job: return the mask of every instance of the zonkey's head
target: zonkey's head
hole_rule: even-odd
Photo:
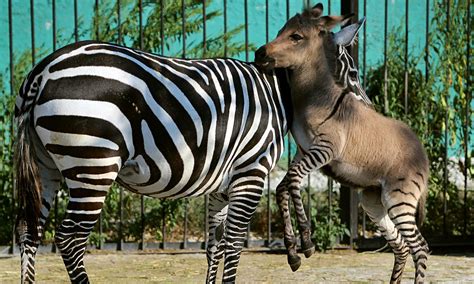
[[[340,16],[321,16],[324,6],[320,3],[310,9],[306,9],[303,13],[296,15],[287,21],[274,40],[259,48],[255,54],[255,63],[266,70],[271,70],[274,68],[285,68],[294,69],[309,63],[313,62],[322,56],[326,56],[324,46],[328,42],[333,45],[347,46],[353,44],[358,31],[365,20],[364,18],[358,23],[349,26],[334,34],[330,32],[336,25],[343,25],[348,21],[352,14]],[[335,47],[333,51],[336,52]]]

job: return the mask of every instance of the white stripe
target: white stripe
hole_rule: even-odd
[[[84,203],[95,203],[104,202],[106,196],[101,196],[103,197],[83,197],[77,198],[71,197],[69,200],[69,202]]]
[[[65,211],[69,214],[78,214],[89,215],[93,215],[100,214],[101,210],[102,209],[98,209],[96,210],[89,210],[91,211],[85,210],[67,210]]]
[[[133,157],[135,151],[133,141],[132,128],[128,119],[115,104],[101,101],[93,101],[74,99],[55,99],[40,105],[35,105],[34,120],[36,126],[39,117],[56,115],[61,116],[76,116],[98,118],[109,122],[115,126],[120,131],[125,142],[129,153],[129,157]],[[55,79],[62,77],[70,77],[93,73],[94,69],[93,67],[78,67],[80,68],[68,69],[59,72],[55,72],[52,78]],[[43,143],[45,143],[52,139],[47,135],[38,133]],[[109,71],[102,70],[105,72],[111,72]]]
[[[108,172],[110,173],[96,174],[87,174],[83,173],[81,174],[77,174],[76,178],[82,178],[98,180],[103,179],[110,179],[114,180],[117,176],[117,173],[115,172]]]
[[[83,134],[75,134],[58,132],[54,132],[42,127],[43,126],[36,126],[36,131],[40,137],[41,137],[45,140],[42,140],[44,144],[50,144],[66,146],[89,146],[100,147],[109,149],[113,150],[117,150],[120,148],[117,144],[110,140],[94,136]]]

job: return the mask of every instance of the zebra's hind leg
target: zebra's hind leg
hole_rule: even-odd
[[[40,213],[37,230],[38,234],[37,238],[33,238],[31,229],[26,225],[26,221],[20,218],[17,225],[17,230],[19,237],[19,242],[21,261],[21,283],[35,283],[35,256],[42,237],[44,225],[49,215],[50,210],[60,186],[61,179],[61,175],[50,156],[45,152],[43,148],[35,146],[36,157],[39,162],[37,166],[42,189],[41,192],[41,200]],[[34,140],[32,141],[35,143],[38,141]]]
[[[100,214],[107,192],[117,175],[117,168],[114,164],[113,166],[96,167],[92,168],[88,173],[78,173],[74,170],[69,171],[67,170],[63,171],[70,194],[69,202],[67,206],[66,215],[60,227],[57,231],[55,237],[55,243],[60,251],[65,265],[72,283],[89,283],[88,278],[83,261],[89,235],[93,228]],[[72,179],[73,176],[76,180]]]
[[[228,191],[229,204],[227,218],[226,218],[224,235],[225,237],[225,258],[223,278],[222,282],[227,283],[234,283],[236,276],[241,253],[246,238],[247,230],[250,220],[254,213],[257,207],[263,192],[264,176],[254,176],[254,179],[249,179],[243,178],[233,183]]]
[[[209,195],[209,217],[208,221],[209,227],[209,237],[207,247],[207,254],[208,268],[206,282],[209,283],[216,283],[216,276],[220,260],[224,256],[225,238],[224,234],[225,230],[225,220],[227,215],[228,205],[228,200],[226,195],[221,193],[213,193]]]
[[[410,251],[402,236],[388,215],[387,212],[382,204],[381,197],[381,188],[367,188],[362,191],[362,196],[361,205],[371,220],[376,224],[394,253],[395,258],[390,283],[400,283],[403,271]]]
[[[402,236],[409,248],[413,259],[415,263],[415,283],[423,283],[425,278],[426,263],[429,251],[427,243],[419,231],[416,218],[417,210],[424,210],[424,208],[417,208],[420,200],[425,192],[426,188],[422,175],[416,175],[415,177],[399,179],[392,183],[387,183],[382,190],[382,202],[387,210],[389,216]]]

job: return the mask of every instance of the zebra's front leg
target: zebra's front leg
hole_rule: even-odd
[[[264,181],[264,177],[258,177],[259,181],[252,180],[241,182],[243,186],[232,186],[228,193],[229,202],[227,218],[225,224],[225,230],[224,234],[225,238],[225,258],[223,278],[223,283],[234,283],[236,276],[241,253],[246,238],[248,225],[257,207],[263,192]],[[255,185],[248,185],[251,181]]]
[[[207,272],[206,283],[215,283],[219,263],[224,254],[225,242],[225,238],[224,234],[225,230],[225,220],[227,215],[228,205],[228,199],[226,195],[221,193],[213,193],[209,195],[209,209],[208,218],[209,230],[208,235],[209,235],[207,247],[207,254],[208,268]]]

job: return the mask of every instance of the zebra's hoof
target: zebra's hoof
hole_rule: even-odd
[[[315,250],[315,246],[313,244],[313,246],[304,250],[303,253],[306,258],[308,258],[314,254]]]
[[[301,258],[297,255],[293,255],[295,256],[288,256],[288,263],[292,271],[294,272],[298,270],[301,264]]]

